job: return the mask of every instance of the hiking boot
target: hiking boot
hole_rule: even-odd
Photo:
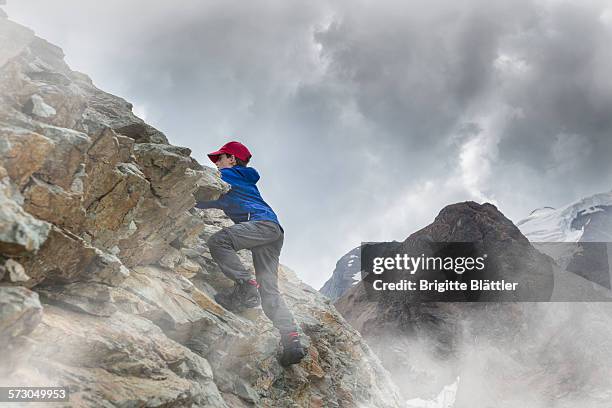
[[[283,366],[288,366],[292,364],[296,364],[300,362],[306,355],[306,350],[304,346],[300,343],[299,336],[298,332],[294,331],[293,332],[283,333],[281,335],[281,342],[283,346],[283,352],[280,358],[280,364]]]
[[[261,304],[259,292],[259,285],[255,279],[251,279],[241,284],[242,287],[241,292],[241,302],[244,308],[253,308],[258,306]]]
[[[240,280],[236,282],[232,290],[228,293],[219,293],[214,296],[216,302],[228,310],[236,312],[241,311],[247,308],[253,308],[259,306],[260,300],[258,289],[259,285],[254,278],[247,281]]]

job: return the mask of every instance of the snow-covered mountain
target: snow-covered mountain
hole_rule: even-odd
[[[535,210],[526,218],[518,222],[517,225],[523,234],[532,242],[612,242],[612,191],[606,193],[596,194],[560,208],[545,207]]]
[[[610,259],[612,259],[612,191],[587,197],[558,209],[546,207],[535,210],[526,218],[517,223],[520,230],[533,244],[538,250],[553,257],[561,268],[585,278],[594,283],[608,288],[612,287],[612,271]]]

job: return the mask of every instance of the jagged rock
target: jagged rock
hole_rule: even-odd
[[[52,126],[42,126],[41,133],[53,142],[53,150],[47,153],[42,166],[37,172],[37,177],[48,183],[57,185],[65,190],[70,190],[75,175],[78,171],[81,164],[85,162],[87,152],[91,145],[91,140],[86,134],[69,129]]]
[[[146,177],[151,183],[152,190],[162,203],[170,208],[186,210],[193,207],[195,203],[192,194],[183,194],[187,192],[193,192],[195,188],[199,188],[206,173],[194,168],[192,160],[189,156],[190,150],[185,148],[168,145],[145,143],[141,143],[134,146],[134,154]],[[217,190],[217,195],[210,198],[217,198],[224,190]],[[216,186],[209,185],[211,191]],[[222,186],[218,181],[217,185]]]
[[[81,205],[82,201],[82,194],[70,192],[55,184],[48,183],[36,177],[32,176],[29,183],[25,186],[23,194],[26,201],[24,208],[27,212],[42,220],[46,221],[65,228],[75,233],[80,232],[85,221],[86,211]]]
[[[83,200],[83,205],[86,209],[95,201],[99,200],[102,196],[112,190],[113,186],[119,181],[120,177],[114,170],[118,163],[128,161],[131,154],[131,145],[127,145],[127,151],[120,155],[120,145],[118,136],[111,128],[106,128],[95,138],[87,151],[88,160],[85,169],[88,179]]]
[[[8,259],[2,267],[8,275],[8,282],[26,282],[31,278],[26,274],[22,265],[12,259]]]
[[[31,132],[20,128],[0,127],[0,164],[5,167],[8,175],[12,181],[21,187],[25,184],[31,175],[40,169],[49,153],[54,147],[53,141],[48,138],[37,133]]]
[[[113,287],[105,284],[93,282],[76,282],[63,285],[49,286],[39,286],[37,289],[40,296],[44,303],[60,305],[69,309],[79,311],[93,315],[106,317],[110,316],[118,310],[113,303],[114,300],[112,296]]]
[[[167,144],[168,140],[164,134],[151,126],[145,123],[136,122],[116,129],[118,133],[132,138],[140,143],[152,143]]]
[[[159,328],[146,319],[120,312],[105,318],[74,312],[51,305],[46,305],[42,323],[29,336],[34,343],[33,352],[29,357],[31,364],[18,368],[5,383],[25,383],[33,385],[42,385],[30,382],[33,377],[44,384],[68,385],[70,389],[71,407],[112,406],[187,406],[226,407],[213,381],[212,371],[206,360],[166,337]]]
[[[177,250],[172,248],[157,262],[163,267],[169,269],[175,269],[177,265],[181,262],[182,254]]]
[[[46,240],[50,229],[50,225],[43,221],[37,219],[25,212],[19,204],[7,195],[9,189],[8,180],[5,178],[0,181],[0,254],[11,256],[18,256],[37,251]]]
[[[284,266],[280,269],[280,288],[302,329],[308,337],[310,342],[309,357],[300,367],[305,369],[295,380],[294,386],[303,382],[317,385],[314,390],[300,399],[293,397],[299,406],[306,406],[312,396],[321,396],[331,406],[367,406],[372,407],[403,406],[388,373],[378,362],[367,344],[361,340],[360,334],[350,326],[323,295],[298,280],[293,271]],[[328,398],[330,389],[334,389],[333,399]]]
[[[0,337],[4,345],[8,344],[8,338],[30,334],[40,322],[43,313],[43,309],[39,301],[39,297],[37,293],[19,286],[13,287],[0,287]]]
[[[3,19],[0,28],[0,37],[8,39],[2,42],[3,46],[0,50],[0,66],[4,66],[7,61],[21,53],[26,46],[34,39],[34,32],[31,30],[23,26],[10,21],[6,19]]]
[[[146,123],[132,113],[132,105],[123,99],[94,88],[89,88],[89,95],[88,106],[83,113],[82,126],[89,133],[94,133],[105,127],[109,127],[115,130],[119,134],[132,138],[138,143],[154,143],[167,144],[168,140],[164,134]]]
[[[51,106],[46,103],[40,95],[34,94],[30,98],[24,106],[24,112],[27,114],[37,116],[41,118],[48,118],[53,116],[57,113],[55,109]]]
[[[95,244],[107,248],[118,244],[121,238],[131,237],[133,230],[126,222],[126,216],[131,213],[147,211],[149,206],[160,212],[160,217],[167,216],[168,212],[155,199],[145,200],[149,195],[150,185],[140,170],[134,165],[127,163],[121,163],[108,172],[98,178],[98,187],[93,187],[87,192],[98,191],[95,195],[87,198],[91,203],[87,208],[88,215],[86,229],[95,240]],[[135,213],[133,217],[128,217],[130,223],[137,218]],[[153,232],[151,226],[148,232]],[[108,240],[107,235],[112,237]]]
[[[226,326],[224,322],[230,319],[226,311],[211,300],[210,296],[193,285],[190,281],[174,271],[152,266],[134,268],[128,279],[122,283],[113,296],[121,296],[128,299],[128,295],[119,295],[120,292],[128,292],[136,296],[140,303],[124,302],[122,306],[125,310],[130,310],[155,322],[171,338],[182,343],[188,343],[191,338],[196,337],[201,339],[213,336],[207,343],[214,344],[219,338],[219,333],[223,331],[222,327]],[[241,330],[227,326],[224,331],[238,335]],[[208,333],[212,329],[212,333]]]
[[[22,364],[32,350],[30,340],[27,336],[32,332],[41,321],[43,314],[43,308],[40,303],[38,294],[20,286],[7,287],[5,286],[0,286],[0,343],[3,347],[3,356],[0,360],[0,381],[5,384],[4,378],[12,376],[18,366]]]
[[[44,136],[24,130],[7,127],[1,135],[3,141],[0,145],[10,146],[10,150],[5,147],[3,156],[9,156],[9,161],[5,164],[10,167],[9,175],[15,182],[21,186],[25,184],[23,193],[26,201],[25,209],[39,218],[56,224],[78,233],[84,221],[85,211],[82,205],[82,189],[77,178],[83,176],[82,171],[86,151],[90,143],[89,137],[79,132],[42,124],[37,128]],[[34,147],[34,156],[29,156],[26,149],[39,144],[43,147]],[[21,157],[30,157],[14,166],[13,166]],[[24,182],[29,176],[29,183]],[[35,172],[37,177],[31,177]]]
[[[26,257],[19,259],[32,279],[27,284],[31,287],[43,281],[47,284],[58,283],[67,283],[77,281],[84,281],[97,282],[116,285],[122,282],[130,273],[117,257],[85,243],[82,239],[56,227],[52,227],[47,239],[35,257]]]
[[[188,259],[186,259],[178,265],[175,269],[182,275],[187,278],[190,279],[196,276],[201,269],[200,265]]]
[[[198,201],[204,201],[213,200],[219,197],[219,195],[229,191],[229,185],[219,178],[215,170],[208,168],[203,168],[202,171],[201,178],[196,182],[197,188],[194,194],[195,199]]]

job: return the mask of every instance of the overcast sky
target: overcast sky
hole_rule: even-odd
[[[338,258],[362,241],[402,239],[431,222],[444,205],[465,200],[490,201],[516,223],[537,206],[561,206],[582,197],[612,189],[612,1],[534,1],[521,0],[333,1],[207,1],[107,0],[103,2],[76,0],[9,0],[5,8],[11,19],[33,28],[42,37],[62,47],[72,68],[87,73],[98,87],[132,101],[138,115],[167,134],[172,144],[190,147],[199,163],[208,164],[205,154],[232,139],[245,143],[253,153],[252,165],[261,173],[260,189],[287,231],[281,260],[307,282],[318,289],[330,275]]]

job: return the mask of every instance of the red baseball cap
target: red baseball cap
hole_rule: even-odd
[[[237,158],[246,162],[252,157],[252,156],[248,148],[241,143],[236,141],[232,141],[225,144],[218,150],[214,152],[207,154],[210,160],[214,163],[216,162],[218,156],[222,154],[226,154],[233,155]]]

